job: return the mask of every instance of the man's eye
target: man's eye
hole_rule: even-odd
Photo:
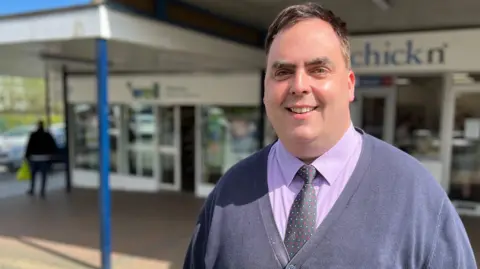
[[[323,74],[327,72],[327,69],[325,68],[316,68],[312,70],[313,73],[318,74]]]
[[[283,77],[288,75],[292,73],[291,72],[286,70],[279,70],[275,72],[275,77]]]

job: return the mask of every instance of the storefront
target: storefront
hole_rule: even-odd
[[[480,54],[478,50],[480,43],[480,29],[364,36],[352,37],[352,65],[357,76],[356,99],[352,104],[352,121],[371,134],[391,143],[417,158],[434,176],[449,194],[460,212],[478,214],[477,204],[480,200],[480,78]]]
[[[150,192],[161,190],[170,190],[179,191],[194,181],[196,195],[203,197],[207,195],[226,170],[241,159],[253,153],[259,148],[258,125],[260,114],[259,100],[261,85],[261,72],[230,74],[201,74],[142,76],[112,76],[109,80],[110,93],[109,100],[111,159],[111,189]],[[69,84],[69,118],[72,128],[70,143],[74,186],[98,188],[98,131],[95,101],[95,80],[91,77],[73,77]]]
[[[356,98],[351,107],[353,122],[371,134],[396,146],[416,157],[435,177],[454,201],[462,201],[458,206],[480,203],[480,96],[480,53],[476,52],[480,44],[480,29],[352,37],[352,65],[357,76]],[[163,189],[180,191],[192,181],[196,195],[204,197],[210,192],[223,173],[236,162],[252,153],[260,147],[274,141],[275,135],[267,121],[264,127],[264,140],[259,142],[260,94],[262,81],[260,72],[238,74],[203,74],[143,76],[112,76],[109,81],[110,87],[111,185],[113,189],[152,191]],[[69,84],[69,114],[75,128],[69,140],[72,153],[73,181],[76,186],[98,187],[97,181],[95,84],[93,77],[73,77]],[[466,211],[471,212],[478,207],[474,206]]]

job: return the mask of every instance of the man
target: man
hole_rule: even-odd
[[[37,130],[32,133],[29,138],[25,155],[25,158],[28,160],[31,172],[30,188],[26,194],[33,195],[35,191],[36,176],[39,172],[42,179],[41,186],[40,194],[42,198],[45,198],[45,192],[47,177],[48,172],[53,159],[57,153],[57,146],[55,141],[53,137],[50,132],[44,129],[44,122],[39,120]]]
[[[279,137],[278,141],[235,165],[222,178],[207,199],[200,215],[185,259],[184,268],[260,268],[264,269],[295,268],[412,268],[450,269],[476,268],[475,258],[462,222],[444,191],[418,161],[394,147],[352,126],[348,104],[354,100],[355,77],[350,67],[349,44],[345,23],[331,12],[316,4],[309,3],[289,7],[281,12],[270,27],[266,41],[267,61],[264,101],[268,118]]]

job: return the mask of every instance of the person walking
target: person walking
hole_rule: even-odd
[[[35,192],[35,186],[37,174],[40,174],[41,180],[40,196],[45,199],[45,192],[48,174],[53,161],[58,151],[57,145],[53,137],[49,131],[44,129],[44,121],[39,121],[37,125],[37,129],[30,135],[25,153],[25,157],[28,162],[31,173],[30,187],[26,194],[33,196]]]

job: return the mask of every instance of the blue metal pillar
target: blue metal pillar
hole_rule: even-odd
[[[109,180],[110,148],[108,131],[109,127],[108,116],[109,112],[108,101],[108,55],[107,40],[103,39],[97,39],[96,42],[97,58],[96,56],[97,64],[96,68],[97,74],[97,108],[99,128],[99,171],[100,181],[99,196],[101,227],[101,259],[102,269],[111,269],[111,204]]]

